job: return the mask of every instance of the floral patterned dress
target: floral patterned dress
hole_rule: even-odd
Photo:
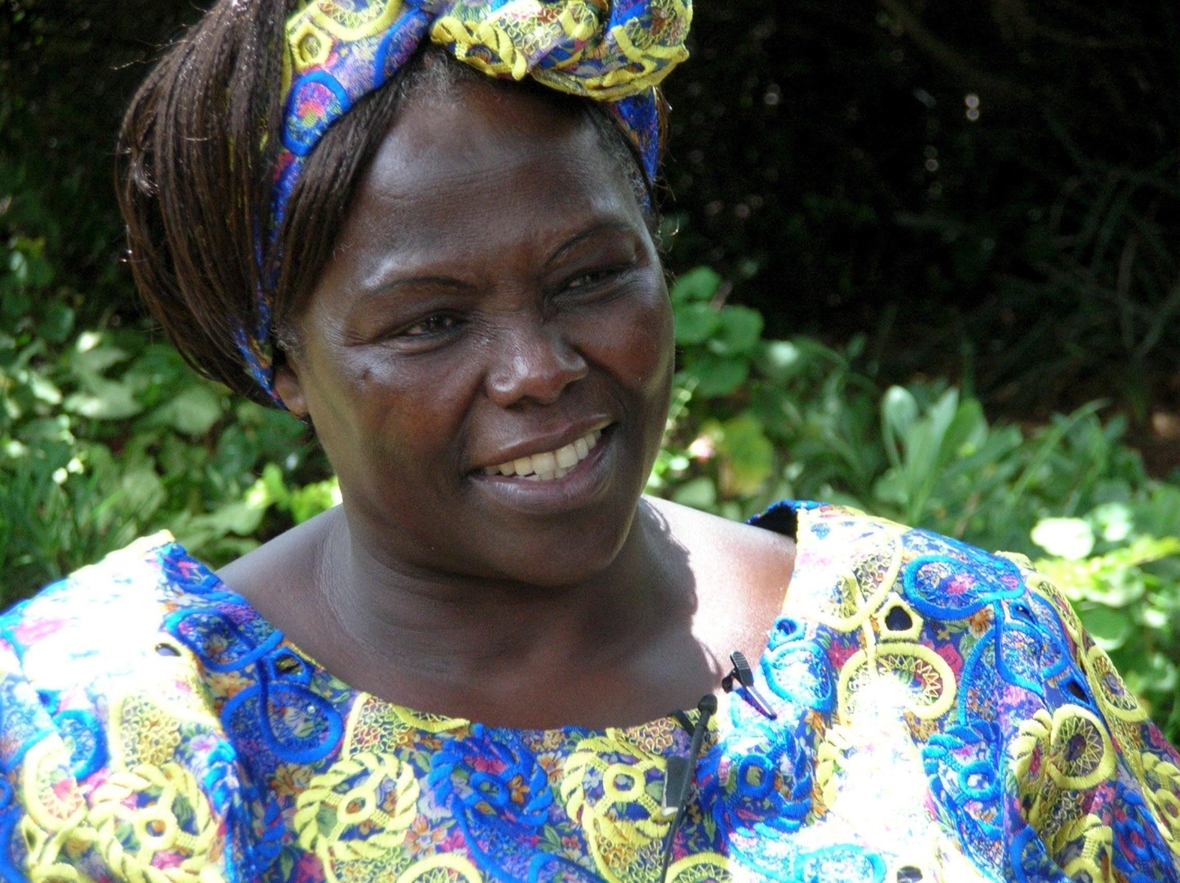
[[[58,583],[0,617],[0,879],[37,881],[429,883],[489,881],[655,883],[670,822],[660,806],[668,757],[688,755],[683,714],[623,729],[511,730],[417,712],[352,689],[322,669],[166,535],[141,541]],[[754,523],[797,530],[798,558],[787,599],[755,676],[766,710],[741,690],[722,696],[696,766],[686,819],[674,840],[669,880],[912,883],[916,881],[1180,881],[1180,758],[1150,722],[1058,592],[1018,556],[990,555],[958,542],[829,505],[779,504]]]

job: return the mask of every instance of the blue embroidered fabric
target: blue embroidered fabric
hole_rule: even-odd
[[[217,883],[267,881],[536,881],[655,881],[669,821],[659,807],[668,758],[687,754],[689,734],[671,717],[628,729],[509,730],[407,709],[352,689],[317,665],[168,537],[144,540],[48,588],[0,618],[0,879]],[[798,557],[785,604],[757,669],[758,687],[778,716],[771,720],[737,692],[722,697],[698,766],[686,821],[675,838],[669,879],[683,883],[718,881],[1127,881],[1179,881],[1180,758],[1161,736],[1056,589],[1019,557],[989,555],[961,543],[829,505],[775,506],[760,521],[798,520]]]

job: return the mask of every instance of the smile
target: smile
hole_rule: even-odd
[[[601,436],[601,430],[594,430],[570,444],[554,450],[519,458],[494,466],[484,467],[483,472],[487,475],[517,476],[533,481],[548,481],[562,478],[587,457]]]

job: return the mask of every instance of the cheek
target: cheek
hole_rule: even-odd
[[[319,360],[306,375],[307,401],[318,438],[337,473],[356,473],[372,467],[374,458],[399,475],[430,460],[454,460],[453,443],[460,431],[471,385],[467,373],[472,360],[455,364],[439,364],[440,359],[396,359],[382,353],[378,347],[364,350],[336,351],[332,360]]]
[[[625,379],[628,386],[651,396],[663,396],[670,382],[674,363],[674,346],[670,306],[665,298],[656,298],[627,313],[611,324],[611,333],[608,345],[613,355],[612,360],[621,379]]]

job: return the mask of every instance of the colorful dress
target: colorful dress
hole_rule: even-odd
[[[542,881],[656,883],[669,820],[660,807],[667,758],[688,754],[683,715],[621,729],[512,730],[412,711],[352,689],[323,670],[175,543],[159,535],[142,541],[50,587],[0,618],[0,878],[6,881],[133,881],[137,883]],[[1018,556],[990,555],[961,543],[833,506],[782,503],[761,517],[762,526],[797,528],[798,556],[786,603],[755,674],[773,718],[741,691],[724,695],[708,732],[667,878],[681,883],[766,880],[811,883],[947,881],[1180,881],[1180,758],[1150,722],[1059,593]]]

